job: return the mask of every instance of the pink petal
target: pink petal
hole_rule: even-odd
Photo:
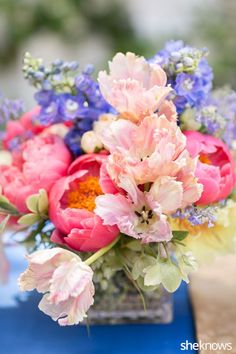
[[[123,195],[117,194],[118,195],[105,194],[107,195],[102,195],[97,197],[96,200],[96,206],[95,213],[99,216],[100,216],[103,221],[104,225],[110,225],[112,226],[117,224],[119,218],[125,215],[129,215],[131,211],[130,204],[130,202]]]
[[[163,213],[168,214],[172,213],[182,206],[183,194],[183,187],[181,182],[177,181],[173,178],[169,177],[161,177],[156,180],[152,186],[150,191],[148,194],[153,200],[154,201],[160,204]]]
[[[66,300],[71,296],[76,297],[81,294],[88,282],[92,282],[93,273],[90,267],[76,258],[76,256],[69,261],[62,263],[54,272],[51,279],[50,292],[49,301],[53,303],[57,304]]]

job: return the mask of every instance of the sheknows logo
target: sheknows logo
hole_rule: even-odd
[[[180,350],[184,351],[191,350],[197,351],[201,350],[216,351],[222,350],[223,351],[230,351],[233,349],[232,344],[233,343],[215,343],[217,342],[212,343],[202,342],[201,340],[197,343],[192,343],[187,340],[186,341],[181,343],[180,346]]]

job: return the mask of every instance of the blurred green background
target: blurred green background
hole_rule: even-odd
[[[223,85],[227,83],[236,89],[236,44],[235,35],[236,23],[235,19],[236,11],[236,0],[108,0],[0,0],[0,90],[3,95],[11,97],[19,97],[25,100],[28,105],[32,105],[33,91],[24,81],[21,71],[22,58],[25,51],[30,51],[33,55],[42,57],[47,62],[59,57],[68,60],[78,60],[82,66],[88,63],[94,63],[98,69],[103,68],[116,51],[132,51],[147,56],[151,56],[161,48],[167,39],[182,39],[195,46],[205,46],[209,48],[210,52],[209,60],[214,69],[216,85]]]

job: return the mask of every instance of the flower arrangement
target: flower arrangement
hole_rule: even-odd
[[[38,307],[61,325],[72,325],[81,322],[96,299],[97,288],[106,293],[111,280],[117,273],[125,275],[142,297],[163,287],[170,292],[174,292],[182,281],[189,282],[188,274],[196,269],[197,261],[207,260],[218,253],[231,252],[234,248],[234,234],[236,215],[236,204],[234,200],[235,172],[233,153],[236,143],[236,94],[228,88],[212,90],[213,72],[206,59],[207,49],[200,50],[187,46],[181,41],[171,41],[151,59],[147,60],[132,53],[117,53],[109,64],[109,70],[100,72],[96,82],[92,77],[93,68],[89,65],[81,73],[77,62],[64,62],[59,59],[46,68],[41,59],[34,59],[29,53],[25,54],[23,71],[26,78],[37,90],[35,97],[37,105],[32,111],[24,113],[21,101],[2,100],[0,110],[2,133],[2,149],[0,153],[0,194],[1,231],[7,226],[16,230],[26,230],[25,242],[30,252],[28,256],[29,267],[19,278],[20,289],[24,291],[36,290],[44,295]]]

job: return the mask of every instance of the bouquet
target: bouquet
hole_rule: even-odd
[[[233,153],[236,146],[236,93],[228,88],[212,90],[213,72],[206,59],[207,49],[199,50],[186,45],[181,41],[171,41],[150,60],[131,53],[117,53],[109,64],[109,70],[99,72],[97,81],[93,79],[93,68],[90,64],[81,72],[77,62],[54,61],[50,66],[45,66],[41,59],[34,58],[27,52],[24,58],[23,70],[25,78],[36,88],[35,98],[38,103],[33,110],[25,113],[21,101],[2,99],[0,109],[1,136],[0,169],[0,194],[1,232],[6,228],[25,232],[24,240],[29,252],[27,256],[29,266],[19,279],[19,286],[22,291],[36,290],[43,295],[38,308],[61,325],[76,325],[85,318],[97,295],[113,297],[110,285],[119,274],[118,283],[129,283],[145,302],[145,297],[163,288],[170,292],[176,291],[182,281],[189,282],[188,274],[196,269],[198,262],[208,260],[218,253],[226,253],[234,250],[234,237],[236,218],[236,204],[234,200],[235,170]]]

